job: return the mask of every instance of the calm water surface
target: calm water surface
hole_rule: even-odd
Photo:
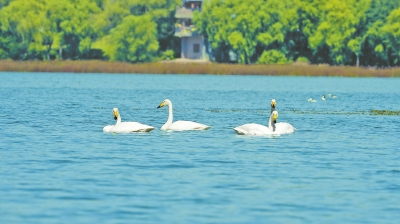
[[[192,75],[140,75],[0,73],[0,223],[400,223],[400,116],[372,115],[369,110],[400,110],[400,79],[366,78],[276,77]],[[291,123],[298,130],[293,134],[270,137],[238,136],[231,128],[250,122],[268,125],[269,103],[272,98],[277,99],[278,121]],[[174,103],[174,119],[195,121],[213,126],[208,131],[166,132],[159,129],[169,116],[166,108],[155,109],[166,97]],[[103,126],[113,123],[112,107],[119,107],[123,121],[136,121],[156,127],[151,133],[134,134],[111,134],[102,132]],[[336,99],[321,100],[321,96],[329,93],[337,95]],[[317,99],[316,103],[307,103],[309,97]]]

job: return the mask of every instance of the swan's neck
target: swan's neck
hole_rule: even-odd
[[[268,128],[272,131],[275,132],[276,128],[275,123],[273,120],[273,115],[271,114],[270,116]]]
[[[275,111],[275,106],[272,106],[271,104],[271,113],[270,114],[274,113],[272,112]]]
[[[118,113],[116,124],[117,124],[121,123],[121,117]]]
[[[165,124],[161,127],[161,129],[165,129],[170,125],[172,124],[173,120],[173,107],[171,102],[168,106],[168,110],[169,116],[168,114],[168,119]]]

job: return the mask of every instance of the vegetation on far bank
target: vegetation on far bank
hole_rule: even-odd
[[[280,76],[332,76],[355,77],[400,77],[400,68],[383,69],[367,68],[348,66],[312,65],[304,64],[270,65],[253,65],[231,64],[210,63],[172,62],[137,63],[135,64],[123,62],[116,62],[92,60],[84,61],[73,61],[67,60],[63,61],[59,60],[53,61],[18,61],[4,60],[0,62],[0,71],[17,72],[56,72],[79,73],[112,73],[145,74],[205,74],[228,75],[257,75]]]
[[[194,21],[200,32],[208,38],[218,60],[223,62],[232,51],[236,54],[235,61],[246,64],[261,63],[287,63],[291,61],[297,61],[299,57],[304,57],[314,64],[377,66],[400,66],[400,0],[252,0],[250,6],[247,0],[211,0],[204,2],[202,11],[196,14]]]
[[[188,29],[195,30],[208,40],[212,60],[221,63],[256,64],[289,64],[294,61],[307,61],[312,64],[351,65],[387,67],[400,66],[400,0],[252,0],[250,5],[248,0],[204,0],[201,13],[196,11],[192,23],[186,24]],[[182,0],[17,0],[0,0],[0,59],[25,60],[91,60],[95,59],[136,63],[151,62],[180,57],[180,38],[174,36],[175,28],[183,25],[182,19],[175,18],[175,12],[182,4]]]

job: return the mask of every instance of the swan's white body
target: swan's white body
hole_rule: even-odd
[[[278,117],[278,113],[277,111],[273,111],[270,116],[269,123],[268,127],[267,127],[263,125],[252,123],[242,125],[235,128],[234,129],[237,134],[242,135],[276,135],[293,133],[296,130],[293,126],[288,123],[283,122],[277,123],[276,122],[276,121]]]
[[[275,124],[276,128],[275,132],[271,130],[271,127],[267,127],[262,125],[253,123],[247,124],[234,128],[237,134],[242,135],[254,135],[258,136],[267,135],[273,135],[288,134],[292,133],[296,130],[291,124],[283,122],[280,122]]]
[[[293,133],[296,129],[289,123],[283,122],[279,122],[275,124],[277,132],[279,132],[281,134],[288,134]]]
[[[140,122],[123,122],[121,121],[121,117],[118,109],[114,107],[113,111],[114,115],[114,119],[118,120],[117,121],[115,125],[110,125],[106,126],[103,128],[103,132],[120,133],[140,132],[148,132],[154,129],[154,127],[139,123]]]
[[[317,101],[311,98],[309,98],[308,101],[309,102],[313,103],[316,102],[317,102]]]
[[[161,127],[161,130],[170,130],[177,131],[196,130],[206,130],[210,128],[211,127],[200,123],[199,123],[191,121],[184,121],[180,120],[175,122],[173,122],[173,108],[172,103],[170,100],[166,99],[156,108],[160,108],[164,106],[168,106],[169,113],[167,122]]]
[[[327,99],[326,98],[324,94],[321,98],[323,101]]]
[[[250,124],[246,124],[233,128],[238,135],[254,135],[258,136],[267,135],[272,135],[274,134],[279,135],[279,133],[275,133],[269,128],[271,127],[266,127],[266,126],[254,123],[248,123]]]

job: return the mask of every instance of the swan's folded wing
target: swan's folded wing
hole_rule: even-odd
[[[136,132],[148,132],[154,129],[154,127],[148,125],[142,124],[140,124],[142,125],[138,127],[138,131]]]
[[[103,128],[103,132],[110,132],[110,131],[113,127],[115,125],[108,125]]]
[[[277,132],[279,132],[281,134],[287,134],[292,133],[296,130],[291,124],[284,122],[279,122],[275,124]]]
[[[251,123],[250,124],[246,124],[233,128],[237,134],[242,135],[264,135],[275,134],[267,127],[259,124]]]
[[[142,124],[138,122],[121,122],[110,129],[110,132],[119,133],[139,132],[146,132],[150,131],[154,129],[154,127]]]
[[[170,130],[182,131],[187,130],[206,130],[210,128],[210,126],[209,126],[195,122],[189,121],[184,121],[180,120],[171,124],[168,128]]]

